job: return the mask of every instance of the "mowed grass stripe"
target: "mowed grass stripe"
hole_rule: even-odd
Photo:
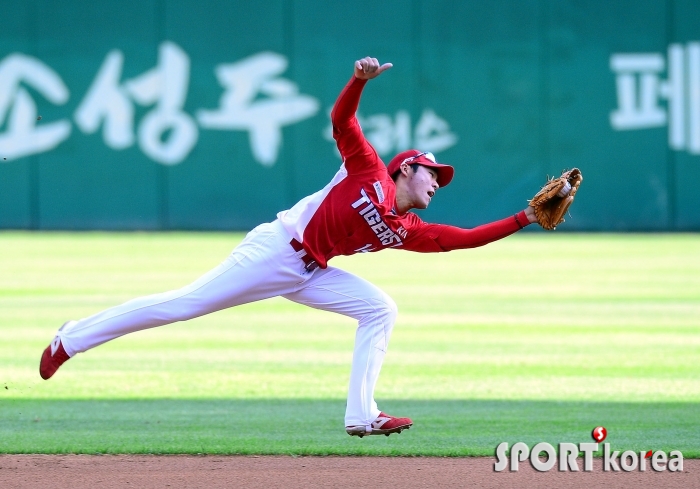
[[[581,415],[589,407],[599,419],[614,411],[609,431],[625,430],[625,442],[642,446],[649,437],[688,446],[698,443],[700,391],[700,236],[692,234],[634,235],[539,233],[520,234],[479,249],[424,255],[394,251],[333,259],[332,264],[359,274],[381,287],[395,299],[400,311],[376,394],[381,409],[416,418],[416,429],[392,441],[357,444],[343,433],[342,421],[355,325],[351,319],[303,307],[279,298],[247,305],[190,321],[129,335],[74,358],[50,382],[41,381],[37,371],[39,354],[66,319],[83,317],[138,296],[182,287],[222,261],[243,235],[226,233],[45,233],[1,232],[0,237],[0,400],[0,451],[46,452],[83,451],[197,453],[207,446],[216,453],[337,453],[492,454],[495,439],[516,441],[515,435],[542,442],[582,430]],[[175,434],[165,418],[142,441],[132,443],[119,431],[160,415],[193,419]],[[257,429],[243,436],[239,423],[267,404],[263,412],[271,428],[258,444],[249,440]],[[66,434],[78,423],[91,426],[95,436],[81,435],[61,446],[42,443],[44,429]],[[318,436],[297,435],[284,428],[290,420],[305,426],[322,423]],[[227,414],[220,434],[204,417],[213,409]],[[61,413],[59,423],[46,424],[52,413]],[[547,418],[559,427],[547,435]],[[120,413],[125,410],[133,417],[125,421]],[[512,423],[497,423],[500,415]]]
[[[415,401],[388,399],[383,402],[389,412],[410,412],[415,423],[411,429],[399,435],[358,438],[347,436],[335,415],[344,408],[344,401],[293,399],[104,400],[46,401],[14,400],[0,406],[0,453],[158,453],[334,455],[471,456],[493,456],[498,443],[523,441],[531,447],[542,440],[555,446],[562,441],[575,443],[590,442],[592,428],[601,424],[608,429],[608,441],[615,450],[681,450],[686,458],[699,457],[694,416],[698,406],[690,403],[587,403],[583,402],[444,400]]]

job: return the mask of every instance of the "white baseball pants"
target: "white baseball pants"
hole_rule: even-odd
[[[58,333],[67,354],[73,356],[113,339],[132,332],[186,320],[238,305],[276,296],[281,296],[304,305],[345,315],[358,320],[345,419],[345,426],[370,426],[380,413],[373,395],[397,312],[396,304],[388,295],[367,281],[345,271],[331,267],[307,272],[301,257],[305,251],[295,252],[290,243],[291,238],[279,221],[259,225],[249,233],[224,262],[189,285],[177,290],[138,298],[83,319],[66,324]]]

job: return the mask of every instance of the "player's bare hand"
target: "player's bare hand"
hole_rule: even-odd
[[[369,80],[376,77],[385,71],[393,67],[393,63],[387,63],[380,65],[379,61],[376,58],[366,57],[355,62],[354,69],[354,74],[356,78]]]
[[[534,209],[532,206],[528,206],[525,210],[526,217],[527,217],[530,223],[534,223],[538,222]]]

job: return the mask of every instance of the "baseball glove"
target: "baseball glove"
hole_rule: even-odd
[[[564,216],[572,203],[583,178],[579,168],[574,168],[563,172],[560,177],[550,179],[534,197],[529,201],[529,205],[533,207],[539,223],[544,229],[553,230],[564,221]]]

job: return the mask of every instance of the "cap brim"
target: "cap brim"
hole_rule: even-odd
[[[433,162],[427,159],[421,159],[414,162],[424,166],[434,168],[437,170],[438,174],[437,182],[440,187],[446,187],[452,180],[454,176],[454,168],[449,165],[438,163]]]

